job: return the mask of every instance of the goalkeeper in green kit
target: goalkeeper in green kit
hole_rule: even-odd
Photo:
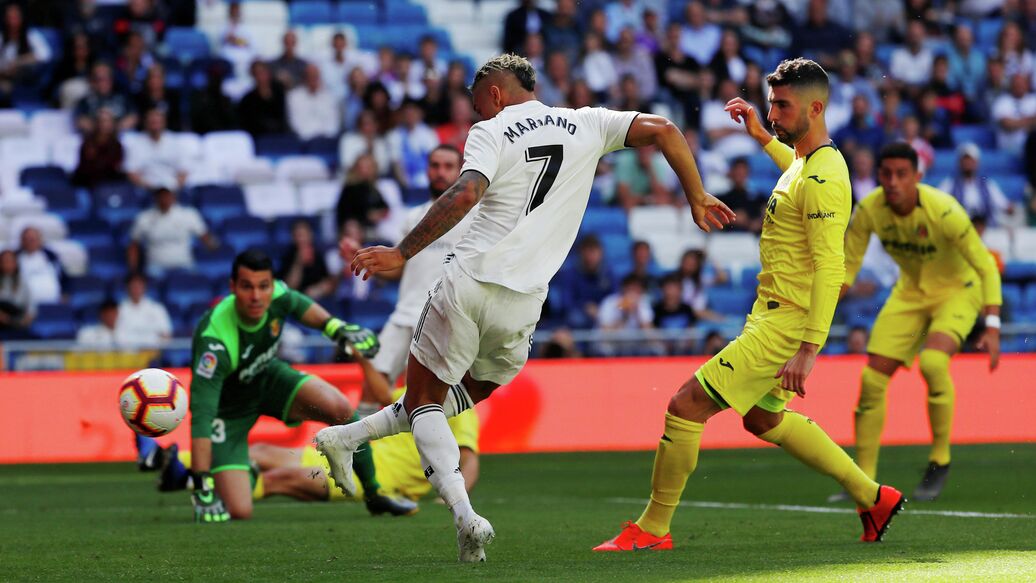
[[[252,488],[248,449],[248,434],[260,415],[268,415],[292,426],[308,419],[336,426],[360,419],[340,391],[323,379],[295,370],[276,356],[285,319],[291,317],[307,327],[320,330],[344,351],[357,350],[370,359],[380,347],[373,331],[336,319],[314,301],[274,279],[272,262],[265,252],[253,249],[236,256],[230,279],[230,294],[205,314],[195,329],[192,346],[191,417],[191,470],[194,486],[192,497],[196,522],[222,522],[233,519],[249,519],[252,513]],[[370,448],[363,445],[354,465],[366,495],[366,505],[372,514],[410,515],[418,510],[411,500],[381,495]]]

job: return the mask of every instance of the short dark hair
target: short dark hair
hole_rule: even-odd
[[[909,161],[913,169],[918,169],[919,165],[918,156],[916,150],[907,142],[900,141],[890,143],[881,148],[876,165],[880,166],[885,159],[905,159]]]
[[[778,66],[775,71],[767,76],[766,81],[771,87],[784,86],[789,86],[796,89],[807,88],[818,88],[828,92],[830,84],[829,78],[826,72],[819,64],[812,60],[804,58],[797,58],[782,61]]]
[[[481,66],[475,74],[472,88],[494,72],[508,72],[514,75],[523,89],[527,91],[534,91],[536,83],[536,72],[531,63],[524,57],[511,53],[507,53],[491,59]]]
[[[602,244],[600,240],[596,235],[591,233],[584,236],[580,239],[578,245],[580,250],[592,248],[602,248]]]
[[[99,312],[103,312],[107,310],[114,309],[118,309],[118,303],[114,299],[110,297],[106,297],[102,302],[99,307]]]
[[[625,288],[631,285],[636,285],[643,290],[644,288],[644,283],[637,275],[633,274],[628,274],[621,279],[620,288]]]
[[[130,271],[126,276],[124,280],[124,284],[128,286],[132,282],[135,280],[142,280],[146,285],[148,282],[147,278],[145,274],[139,271]]]
[[[428,156],[431,157],[431,155],[438,151],[446,151],[455,154],[463,161],[463,153],[455,145],[447,143],[442,143],[437,146],[430,151]]]
[[[231,280],[236,281],[240,267],[243,267],[253,271],[273,271],[273,264],[272,260],[266,252],[258,248],[250,248],[236,256],[232,266]]]

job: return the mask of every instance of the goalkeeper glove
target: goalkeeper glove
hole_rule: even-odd
[[[214,487],[214,480],[211,474],[207,472],[193,475],[195,489],[191,497],[192,504],[194,511],[194,521],[200,523],[211,523],[226,522],[230,520],[230,515],[221,499],[216,493]]]
[[[351,354],[354,348],[363,357],[367,359],[373,358],[378,352],[380,348],[380,343],[375,333],[371,329],[348,323],[336,318],[331,318],[324,326],[324,335],[336,343],[344,353]]]

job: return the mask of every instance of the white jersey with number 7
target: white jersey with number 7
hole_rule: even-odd
[[[468,231],[455,247],[456,263],[475,280],[499,285],[523,293],[545,297],[548,283],[560,268],[576,238],[586,207],[599,159],[606,154],[623,148],[630,127],[638,112],[619,112],[601,108],[570,109],[550,107],[534,100],[505,108],[492,119],[477,123],[471,129],[465,145],[463,171],[476,171],[488,178],[489,184]]]

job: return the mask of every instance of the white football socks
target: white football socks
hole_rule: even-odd
[[[474,514],[465,487],[464,479],[459,467],[460,459],[459,448],[450,428],[442,407],[438,405],[428,404],[416,408],[409,416],[412,431],[420,456],[425,475],[444,501],[453,514],[456,525],[465,524]]]
[[[403,406],[404,394],[394,403],[374,413],[363,417],[360,422],[349,426],[358,428],[349,432],[358,431],[362,426],[363,435],[350,435],[359,442],[378,439],[403,432],[411,431],[411,426],[408,415]],[[474,406],[473,402],[462,383],[448,387],[445,399],[441,409],[446,417],[452,417]]]

